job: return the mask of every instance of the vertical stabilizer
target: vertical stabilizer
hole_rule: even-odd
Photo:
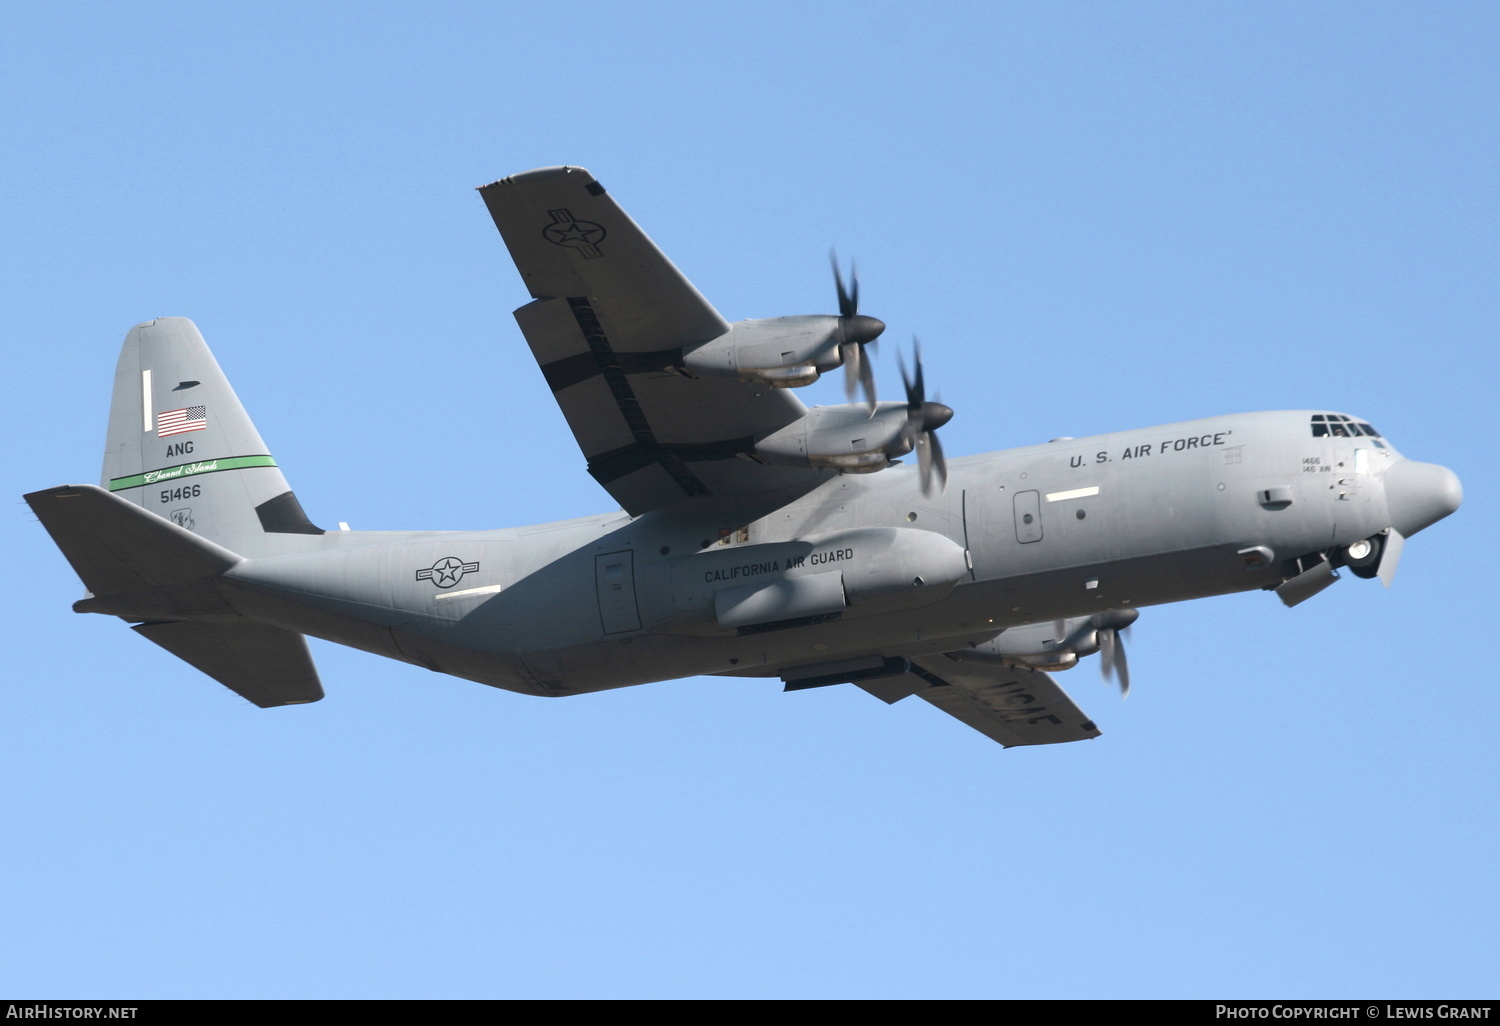
[[[128,333],[117,365],[101,485],[112,493],[239,554],[252,557],[284,550],[276,536],[324,533],[311,524],[195,325],[186,318],[168,317],[137,325]]]

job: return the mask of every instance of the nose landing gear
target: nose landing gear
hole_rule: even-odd
[[[1377,575],[1385,545],[1387,535],[1383,532],[1369,538],[1356,541],[1338,549],[1339,561],[1351,571],[1355,576],[1366,579],[1374,579]]]

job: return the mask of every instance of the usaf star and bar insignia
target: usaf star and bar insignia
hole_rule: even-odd
[[[606,230],[598,223],[576,219],[567,208],[547,211],[553,222],[543,228],[542,235],[552,244],[578,250],[587,260],[603,256],[597,245],[606,237]]]
[[[479,562],[465,562],[456,557],[448,556],[436,561],[431,567],[417,570],[415,576],[416,581],[430,580],[436,587],[443,589],[454,587],[467,573],[478,572]]]

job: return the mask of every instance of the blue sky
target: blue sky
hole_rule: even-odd
[[[0,994],[62,997],[1493,997],[1497,982],[1497,678],[1487,617],[1500,564],[1494,543],[1500,10],[1480,3],[1042,4],[113,4],[11,3],[0,43],[0,272],[12,373],[3,419],[17,473],[4,543],[9,666],[0,702]],[[555,702],[531,699],[313,642],[329,698],[315,706],[260,712],[109,619],[70,613],[81,586],[18,497],[23,491],[97,478],[115,351],[132,323],[168,314],[196,320],[315,522],[372,529],[500,527],[607,511],[509,313],[527,298],[474,188],[511,172],[563,162],[588,166],[728,318],[832,311],[827,248],[859,259],[865,310],[890,324],[876,369],[886,398],[897,396],[892,343],[921,334],[929,380],[957,413],[942,435],[950,456],[1241,410],[1326,407],[1360,414],[1410,456],[1454,467],[1467,488],[1463,510],[1410,542],[1394,590],[1351,578],[1293,611],[1261,593],[1145,610],[1132,638],[1133,694],[1122,704],[1089,662],[1059,679],[1105,732],[1093,742],[1007,752],[927,706],[885,706],[849,686],[782,695],[776,682],[692,678]],[[837,381],[808,389],[809,401],[842,401]]]

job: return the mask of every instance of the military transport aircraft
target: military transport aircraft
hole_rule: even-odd
[[[73,609],[122,617],[139,633],[262,708],[311,702],[324,696],[304,634],[512,691],[556,697],[701,674],[778,678],[791,690],[851,682],[889,704],[914,694],[1007,747],[1090,739],[1100,732],[1049,675],[1094,652],[1124,690],[1129,676],[1120,635],[1143,606],[1261,588],[1295,606],[1349,573],[1390,583],[1407,538],[1458,509],[1462,486],[1448,468],[1404,459],[1367,420],[1326,410],[1238,414],[946,460],[936,435],[954,411],[927,398],[918,354],[901,401],[878,401],[866,349],[885,325],[858,311],[858,280],[834,273],[840,313],[726,322],[584,168],[551,167],[518,174],[479,189],[532,298],[515,317],[596,478],[622,511],[555,523],[477,532],[325,531],[311,523],[193,323],[173,316],[139,324],[127,335],[116,373],[101,486],[65,485],[25,496],[89,591]],[[842,366],[851,403],[807,409],[793,391]]]

